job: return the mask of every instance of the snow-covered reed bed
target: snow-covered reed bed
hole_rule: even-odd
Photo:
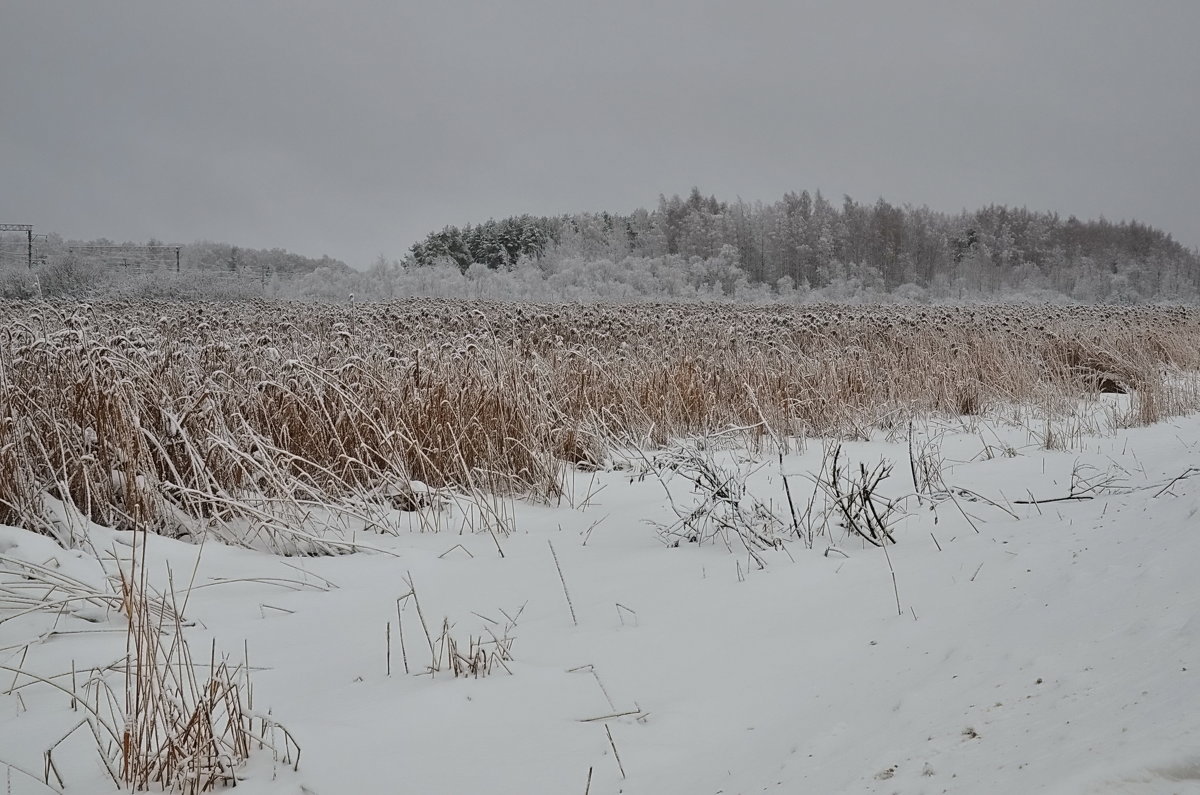
[[[286,552],[327,553],[346,550],[314,526],[332,514],[352,514],[363,528],[381,511],[422,505],[413,481],[472,495],[503,494],[545,499],[561,497],[563,466],[600,466],[611,443],[654,446],[676,437],[742,427],[750,444],[796,436],[859,436],[870,427],[897,427],[915,413],[983,414],[1018,404],[1046,416],[1102,391],[1130,392],[1132,409],[1122,422],[1140,424],[1200,406],[1194,380],[1181,374],[1200,370],[1200,312],[1184,308],[998,305],[965,307],[652,305],[542,305],[418,299],[366,305],[8,302],[0,305],[0,521],[38,530],[71,544],[71,515],[119,528],[144,528],[179,537],[205,533]]]

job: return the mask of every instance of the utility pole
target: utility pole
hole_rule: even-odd
[[[6,224],[0,223],[0,232],[13,231],[26,233],[27,241],[27,266],[31,271],[33,260],[33,226],[29,224]]]

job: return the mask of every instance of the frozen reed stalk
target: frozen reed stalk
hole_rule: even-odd
[[[782,480],[792,522],[792,531],[798,538],[802,538],[794,502],[788,479],[783,467],[783,454],[781,450],[779,454],[779,469],[781,480]]]
[[[898,587],[896,575],[886,544],[881,545],[882,550],[883,549],[888,565],[891,576],[895,596],[896,604],[899,616],[903,616],[903,612],[898,591]]]
[[[605,721],[612,719],[629,716],[638,716],[642,714],[640,707],[631,710],[627,710],[608,714],[581,719],[578,721],[583,723]]]
[[[587,664],[567,670],[567,673],[583,672],[584,671],[591,673],[604,696],[611,709],[615,711],[618,710],[599,676],[595,668],[592,664]]]
[[[622,779],[626,779],[626,774],[625,772],[614,740],[609,726],[606,722],[605,726],[605,730],[614,753],[614,756],[618,766]]]
[[[913,446],[913,421],[910,419],[908,423],[908,433],[907,435],[909,460],[914,489],[918,502],[919,506],[923,505],[922,490],[921,486],[918,480],[916,464]]]
[[[397,632],[399,639],[402,656],[402,660],[406,676],[410,672],[403,631],[402,610],[402,601],[406,601],[407,597],[401,597],[396,600],[397,624]]]
[[[981,562],[975,571],[970,579],[970,582],[974,582],[978,574],[981,570],[985,562]]]
[[[434,647],[434,642],[430,633],[422,611],[415,587],[412,579],[411,572],[407,572],[404,581],[409,588],[409,593],[404,598],[411,598],[417,611],[418,617],[427,641],[431,654],[435,654]]]
[[[551,541],[548,538],[547,542],[551,552],[563,589],[566,600],[571,614],[573,625],[578,626],[577,618],[565,579],[558,558]]]

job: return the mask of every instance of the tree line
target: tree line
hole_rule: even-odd
[[[817,291],[847,280],[875,292],[922,291],[936,296],[987,295],[1016,291],[1048,291],[1087,300],[1127,300],[1192,297],[1200,293],[1200,257],[1164,232],[1137,221],[1087,220],[999,205],[953,214],[880,200],[864,205],[847,196],[836,206],[817,191],[789,192],[773,203],[717,200],[694,187],[688,196],[660,196],[657,207],[625,214],[587,213],[549,217],[525,215],[433,232],[410,249],[411,264],[452,263],[465,273],[474,264],[496,269],[515,267],[522,259],[544,262],[547,271],[569,257],[616,262],[629,258],[731,259],[752,284]]]

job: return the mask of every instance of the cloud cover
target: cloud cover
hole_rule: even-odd
[[[1200,58],[1193,53],[1200,3],[1166,0],[1139,5],[1111,0],[963,4],[937,1],[797,2],[407,2],[260,0],[165,3],[154,0],[8,0],[0,13],[0,221],[29,223],[73,237],[207,239],[335,256],[362,268],[379,254],[396,258],[429,230],[513,214],[632,209],[696,185],[723,198],[772,201],[787,190],[809,188],[870,203],[878,197],[950,211],[996,202],[1118,221],[1133,218],[1162,227],[1188,246],[1200,245],[1200,149],[1192,141],[1199,117]]]

